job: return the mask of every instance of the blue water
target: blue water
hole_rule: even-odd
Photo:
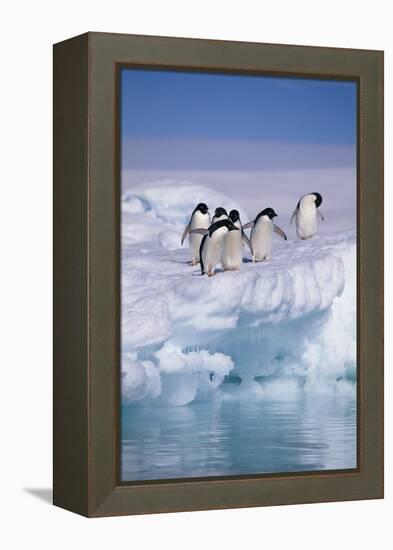
[[[291,401],[237,400],[218,402],[193,403],[183,407],[131,406],[122,408],[121,472],[123,481],[274,473],[356,468],[356,399],[347,396],[313,397],[305,396]]]

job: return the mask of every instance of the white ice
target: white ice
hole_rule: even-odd
[[[198,399],[291,398],[303,392],[338,393],[355,391],[356,365],[356,239],[354,230],[316,237],[307,241],[297,241],[294,228],[287,242],[275,238],[271,261],[255,264],[251,263],[245,248],[242,269],[237,272],[221,272],[211,278],[200,275],[200,268],[189,265],[190,255],[187,241],[182,248],[180,242],[182,232],[196,203],[207,202],[211,211],[218,206],[239,209],[244,222],[249,220],[240,205],[204,186],[180,181],[159,181],[131,188],[122,198],[122,390],[125,403],[145,403],[154,400],[174,405],[184,405]]]

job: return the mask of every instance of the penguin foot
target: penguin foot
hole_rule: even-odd
[[[215,275],[215,272],[209,272],[207,273],[209,277],[211,277]]]
[[[195,258],[192,258],[191,264],[193,267],[197,265],[197,262]]]

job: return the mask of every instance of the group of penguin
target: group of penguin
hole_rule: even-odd
[[[215,274],[215,269],[220,261],[224,271],[240,270],[243,258],[242,248],[244,243],[249,249],[254,263],[268,260],[271,254],[273,232],[287,241],[287,235],[272,221],[277,215],[273,208],[268,207],[259,212],[254,220],[242,225],[238,210],[231,210],[229,216],[223,207],[217,207],[211,220],[208,206],[204,203],[199,203],[195,208],[183,233],[181,241],[182,246],[188,234],[193,267],[200,263],[202,275],[206,274],[210,277]],[[317,228],[317,216],[324,222],[324,217],[318,208],[322,202],[322,197],[319,193],[315,192],[302,196],[299,200],[289,223],[296,219],[297,236],[301,239],[309,239],[315,235]],[[250,239],[246,234],[244,230],[251,228]]]

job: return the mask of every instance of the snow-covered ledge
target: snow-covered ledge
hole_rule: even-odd
[[[122,198],[122,368],[124,401],[130,403],[158,400],[180,406],[199,399],[266,398],[285,399],[307,392],[355,392],[356,338],[356,238],[354,230],[327,236],[318,236],[308,241],[276,242],[271,260],[254,265],[246,256],[240,272],[222,272],[211,278],[200,276],[199,267],[190,267],[187,247],[180,247],[180,237],[189,214],[196,202],[203,200],[214,206],[240,207],[223,196],[209,189],[188,183],[166,182],[165,187],[154,183],[135,188]]]

